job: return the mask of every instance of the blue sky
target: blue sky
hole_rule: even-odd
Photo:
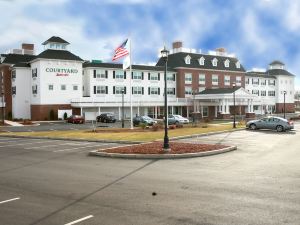
[[[111,61],[114,49],[129,36],[132,40],[133,60],[136,64],[157,62],[159,49],[165,44],[170,48],[173,41],[182,40],[184,47],[200,49],[204,52],[220,47],[225,47],[229,53],[234,53],[240,60],[247,70],[254,68],[267,68],[269,63],[274,60],[280,60],[285,63],[288,70],[296,75],[296,89],[300,90],[300,47],[299,43],[300,37],[300,0],[191,0],[182,1],[170,0],[161,1],[156,0],[40,0],[0,0],[0,8],[4,9],[0,25],[2,33],[0,37],[0,52],[4,52],[9,49],[19,47],[23,42],[34,43],[38,54],[43,50],[41,43],[52,36],[60,36],[71,43],[70,50],[84,59],[101,59],[105,61]]]

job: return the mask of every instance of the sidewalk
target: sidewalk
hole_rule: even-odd
[[[17,122],[12,121],[8,120],[4,120],[5,123],[11,126],[24,126],[24,125]]]

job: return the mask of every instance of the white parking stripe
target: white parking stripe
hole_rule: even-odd
[[[13,201],[18,200],[21,198],[19,197],[15,198],[2,201],[0,203],[1,204]]]
[[[92,215],[90,215],[79,219],[66,224],[64,225],[72,225],[80,222],[91,218],[94,216]]]
[[[58,146],[63,145],[69,145],[73,146],[80,145],[80,146],[85,145],[89,145],[89,143],[64,143],[60,144],[48,145],[43,146],[29,147],[24,149],[34,149],[45,148]]]
[[[13,146],[24,145],[37,144],[42,143],[55,142],[62,141],[60,140],[51,140],[49,141],[35,142],[26,143],[22,143],[18,144],[8,145],[0,146],[0,148]]]
[[[101,145],[96,145],[86,146],[74,148],[64,149],[52,151],[55,152],[60,152],[69,151],[85,148],[90,148],[97,147],[97,148],[107,145],[111,145],[109,144],[105,144]]]

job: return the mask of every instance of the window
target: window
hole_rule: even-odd
[[[143,72],[139,71],[133,71],[132,74],[132,79],[139,80],[143,80]]]
[[[102,79],[108,78],[108,71],[107,70],[103,70],[97,69],[98,70],[94,70],[93,73],[93,77],[96,78],[104,78]]]
[[[14,69],[11,74],[13,80],[14,79],[16,78],[16,71]]]
[[[202,65],[204,65],[205,61],[205,58],[202,56],[199,60],[199,64]]]
[[[48,90],[52,91],[53,89],[54,91],[54,87],[53,84],[49,84],[48,86]]]
[[[152,73],[148,73],[148,80],[155,81],[161,80],[160,79],[160,73],[156,73],[150,72]]]
[[[175,95],[175,88],[167,88],[167,95]]]
[[[175,74],[167,73],[167,80],[170,81],[175,81]]]
[[[273,86],[275,86],[275,80],[268,80],[268,85]]]
[[[242,84],[241,79],[241,78],[242,77],[238,76],[236,78],[236,84],[237,86],[241,86],[241,82]]]
[[[257,105],[253,105],[253,110],[258,110],[259,108],[259,106]]]
[[[122,94],[122,90],[124,90],[124,94],[126,94],[126,87],[124,86],[114,86],[113,89],[113,94]]]
[[[261,96],[266,96],[266,91],[264,90],[265,91],[261,91]]]
[[[12,95],[16,95],[16,86],[12,86]]]
[[[143,95],[144,93],[144,88],[139,86],[137,87],[132,87],[132,94],[135,95]]]
[[[259,85],[259,79],[252,79],[252,84],[255,85]]]
[[[62,91],[66,90],[66,85],[62,84],[64,85],[61,85],[61,90],[64,90]]]
[[[191,62],[191,58],[188,54],[185,58],[185,62],[186,64],[190,64]]]
[[[77,91],[78,89],[78,85],[73,85],[73,91]]]
[[[268,91],[268,96],[275,96],[275,91]]]
[[[260,96],[259,95],[259,90],[252,90],[252,94]]]
[[[230,76],[229,75],[225,75],[224,78],[224,84],[225,86],[229,86],[230,84]]]
[[[37,76],[37,68],[33,69],[32,70],[32,78],[38,77]]]
[[[191,84],[192,82],[192,74],[190,73],[186,73],[185,76],[185,83],[187,84]]]
[[[108,94],[108,86],[94,86],[94,94]]]
[[[266,80],[261,80],[261,85],[265,86],[266,84]]]
[[[245,81],[245,84],[249,84],[249,78],[248,77]]]
[[[236,68],[240,68],[240,62],[238,60],[236,63]]]
[[[185,87],[185,95],[192,95],[192,87]]]
[[[32,88],[32,92],[33,94],[37,94],[37,85],[33,85]]]
[[[229,66],[230,61],[228,59],[227,58],[224,62],[224,65],[227,69]]]
[[[199,74],[199,84],[205,85],[205,74]]]
[[[218,85],[218,75],[212,75],[212,85]]]
[[[217,65],[218,60],[216,58],[215,57],[212,61],[212,64],[215,68]]]
[[[148,95],[160,95],[160,88],[158,87],[149,87],[148,90]]]
[[[116,79],[126,79],[126,71],[118,70],[117,71],[113,71],[113,78]]]
[[[207,117],[208,115],[208,107],[207,106],[203,106],[203,117]]]

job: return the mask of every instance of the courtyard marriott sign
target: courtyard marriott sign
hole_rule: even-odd
[[[56,73],[56,76],[69,76],[69,74],[79,73],[78,72],[78,70],[77,69],[73,69],[57,68],[46,68],[46,72],[49,72]]]

